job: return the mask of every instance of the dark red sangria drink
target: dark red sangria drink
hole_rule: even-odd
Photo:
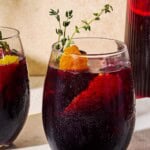
[[[14,141],[21,130],[26,120],[29,106],[29,86],[27,69],[26,62],[25,58],[22,51],[21,50],[20,51],[21,47],[20,39],[18,39],[19,34],[17,30],[9,28],[3,28],[0,28],[1,33],[4,37],[0,39],[0,146],[9,146]],[[10,36],[6,35],[10,33]],[[20,52],[19,50],[15,48],[19,48]],[[9,38],[5,37],[8,36]]]
[[[135,121],[135,103],[133,85],[132,76],[128,54],[126,47],[123,43],[115,40],[104,39],[100,38],[82,38],[74,40],[76,44],[64,49],[63,53],[53,48],[45,81],[43,100],[43,120],[46,136],[52,150],[100,150],[98,149],[107,150],[126,150],[130,141],[133,132]],[[97,46],[95,50],[91,51],[92,47],[88,47],[85,43],[91,46],[94,42]],[[103,53],[102,49],[107,48],[108,53]]]
[[[131,58],[131,62],[133,70],[133,74],[135,85],[136,96],[139,97],[150,97],[150,66],[149,68],[150,60],[150,0],[127,0],[127,11],[126,28],[125,41],[128,47],[130,56]]]

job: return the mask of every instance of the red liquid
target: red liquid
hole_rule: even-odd
[[[150,66],[149,68],[150,60],[150,1],[148,0],[128,0],[127,22],[126,25],[126,32],[125,41],[128,47],[130,56],[133,70],[133,74],[135,85],[136,96],[139,97],[150,97]]]
[[[150,16],[150,1],[148,0],[143,0],[145,1],[141,0],[128,0],[128,6],[132,12],[134,12],[136,14],[143,16]]]
[[[43,101],[43,119],[44,127],[47,137],[48,141],[51,146],[53,150],[101,150],[125,150],[128,145],[132,135],[135,121],[134,98],[132,81],[130,68],[122,68],[115,72],[106,73],[102,74],[86,72],[78,72],[64,71],[56,69],[50,67],[49,66],[45,83]]]
[[[25,59],[21,57],[19,63],[17,64],[12,64],[0,66],[0,144],[11,144],[17,136],[20,131],[22,128],[27,116],[29,105],[29,86],[28,81],[27,70],[26,66]]]

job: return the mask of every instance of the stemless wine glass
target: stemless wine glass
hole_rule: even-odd
[[[107,150],[126,150],[127,147],[131,139],[135,122],[135,100],[131,69],[127,48],[125,44],[117,40],[108,39],[104,38],[93,37],[89,38],[78,38],[74,39],[74,44],[79,47],[81,54],[74,54],[64,53],[60,50],[55,49],[55,44],[53,45],[46,78],[45,82],[43,98],[43,123],[48,142],[53,150],[94,150],[98,149]],[[71,65],[71,69],[62,69],[64,68],[59,66],[62,61],[63,56],[64,65]],[[88,65],[82,69],[78,66],[86,66],[85,63]]]
[[[0,41],[0,146],[8,146],[12,144],[12,143],[16,138],[23,126],[27,117],[28,110],[29,106],[29,86],[28,75],[27,71],[26,62],[22,46],[20,37],[19,36],[19,31],[15,29],[6,27],[0,27],[0,34],[1,32]]]

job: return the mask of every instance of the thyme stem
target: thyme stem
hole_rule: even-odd
[[[2,32],[0,30],[0,40],[2,40]]]
[[[88,20],[90,21],[84,20],[82,20],[81,23],[82,23],[81,26],[75,26],[75,28],[73,32],[70,37],[66,38],[66,32],[68,25],[69,27],[70,21],[70,19],[74,16],[72,15],[73,11],[72,10],[68,11],[66,11],[66,19],[67,17],[66,21],[62,21],[64,22],[62,23],[64,28],[63,27],[63,31],[62,29],[60,17],[59,13],[59,9],[57,10],[55,10],[51,9],[50,11],[50,15],[55,16],[59,24],[59,29],[56,29],[56,33],[58,34],[58,44],[60,41],[62,45],[62,49],[66,48],[64,47],[69,47],[73,41],[73,39],[76,34],[76,33],[80,33],[80,30],[84,29],[86,31],[90,31],[91,29],[91,24],[95,21],[100,20],[100,18],[103,14],[103,13],[107,14],[105,13],[109,13],[114,10],[113,9],[111,5],[107,4],[98,12],[92,14],[95,15],[90,19]],[[60,48],[60,45],[57,45],[57,48]]]
[[[89,30],[90,32],[91,28],[90,26],[94,21],[99,20],[100,20],[100,16],[101,17],[103,13],[107,13],[112,11],[113,10],[112,7],[113,6],[111,6],[107,4],[106,4],[103,9],[99,10],[101,11],[97,13],[94,13],[94,18],[92,18],[88,21],[84,20],[82,21],[83,25],[79,26],[80,27],[76,26],[74,31],[71,36],[69,40],[68,39],[67,47],[70,46],[71,42],[72,43],[73,38],[77,32],[78,33],[79,33],[81,29],[85,29],[86,31]]]

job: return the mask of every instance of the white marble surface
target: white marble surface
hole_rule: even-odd
[[[42,95],[43,91],[44,77],[30,77],[31,98],[30,108],[29,112],[29,116],[27,121],[23,129],[18,137],[15,142],[15,147],[13,148],[9,148],[9,150],[50,150],[50,148],[47,143],[43,129],[42,122],[41,112],[42,104]],[[148,98],[143,98],[145,99],[140,99],[136,101],[136,107],[137,111],[136,115],[137,115],[135,128],[135,132],[133,138],[129,147],[129,150],[149,150],[150,148],[148,144],[149,143],[150,135],[150,99]]]

